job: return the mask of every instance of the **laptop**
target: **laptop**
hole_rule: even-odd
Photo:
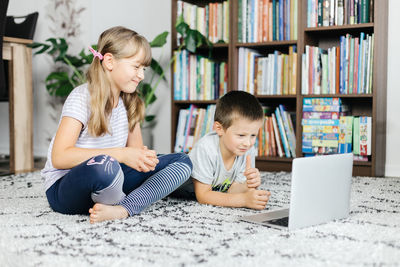
[[[294,159],[292,165],[292,175],[290,201],[289,209],[276,210],[249,216],[240,217],[240,220],[249,222],[262,224],[273,228],[293,230],[324,223],[334,220],[345,218],[349,216],[351,185],[353,162],[353,153],[341,154],[299,158]]]

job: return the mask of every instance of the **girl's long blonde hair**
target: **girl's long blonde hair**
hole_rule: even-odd
[[[95,57],[87,72],[88,88],[91,96],[90,105],[90,117],[88,123],[88,130],[91,135],[97,137],[105,134],[110,133],[108,127],[113,105],[113,101],[110,82],[99,58]],[[145,38],[134,31],[120,26],[108,29],[101,34],[98,41],[98,51],[103,55],[110,52],[116,60],[134,56],[143,50],[144,57],[142,64],[146,66],[150,65],[152,59],[150,46],[148,42]],[[144,117],[144,103],[136,91],[133,93],[127,93],[121,92],[121,96],[127,112],[129,126],[129,130],[132,131],[137,123],[143,121]]]

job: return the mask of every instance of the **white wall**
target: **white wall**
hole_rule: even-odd
[[[101,0],[76,1],[76,4],[86,8],[81,18],[81,28],[82,34],[75,43],[73,48],[78,50],[90,44],[97,42],[98,35],[106,28],[117,25],[122,25],[134,29],[151,40],[159,33],[166,30],[170,32],[170,1],[162,0],[132,0],[128,1],[118,0],[111,1]],[[389,44],[388,55],[387,130],[386,176],[400,176],[400,123],[397,117],[400,112],[400,107],[398,103],[400,98],[400,80],[396,78],[400,69],[400,36],[396,33],[400,23],[400,0],[389,0]],[[33,57],[34,93],[34,154],[38,156],[45,156],[48,144],[47,136],[52,136],[57,126],[49,123],[54,112],[48,108],[49,97],[45,89],[43,81],[50,69],[51,60],[42,55]],[[153,109],[157,114],[158,122],[153,132],[154,140],[154,148],[161,153],[169,153],[170,145],[170,91],[168,84],[162,84],[159,88],[157,94],[159,99]],[[14,0],[9,3],[8,15],[23,15],[35,11],[40,13],[35,35],[35,41],[43,41],[51,36],[49,28],[49,19],[46,15],[46,7],[52,0],[38,0],[34,1]],[[0,103],[0,137],[0,154],[9,154],[8,123],[8,103]],[[170,43],[161,51],[154,51],[157,59],[162,51],[165,66],[166,59],[170,57]]]
[[[400,36],[398,32],[400,24],[400,18],[399,14],[400,10],[400,1],[396,0],[390,0],[389,5],[388,50],[388,71],[387,94],[387,126],[386,163],[385,176],[393,176],[400,177],[400,122],[399,117],[400,111],[400,107],[399,103],[400,99],[400,82],[399,78],[400,70]]]

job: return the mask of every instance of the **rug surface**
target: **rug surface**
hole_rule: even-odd
[[[124,220],[105,222],[93,225],[88,223],[88,216],[78,215],[64,215],[53,212],[48,205],[44,192],[42,179],[39,172],[20,175],[0,177],[0,266],[257,266],[400,266],[400,179],[392,178],[378,178],[354,177],[352,182],[351,211],[350,217],[346,219],[290,232],[272,229],[267,227],[239,221],[237,217],[259,212],[243,208],[236,209],[201,205],[193,201],[186,201],[169,198],[158,201],[141,214]],[[290,173],[263,173],[263,188],[271,191],[271,197],[267,209],[275,209],[289,206]]]

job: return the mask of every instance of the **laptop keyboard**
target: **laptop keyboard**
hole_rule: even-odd
[[[288,221],[289,217],[285,217],[281,218],[272,220],[265,221],[265,223],[268,223],[276,225],[283,226],[287,227],[288,225]]]

